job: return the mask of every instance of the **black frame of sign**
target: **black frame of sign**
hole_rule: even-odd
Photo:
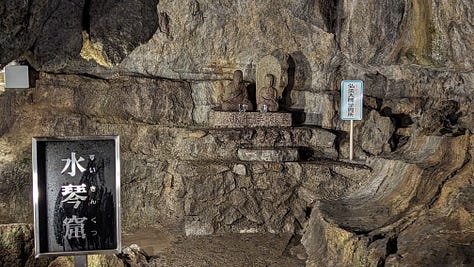
[[[115,253],[121,253],[121,212],[120,189],[120,141],[119,136],[88,136],[84,137],[33,137],[32,144],[33,191],[35,257]]]

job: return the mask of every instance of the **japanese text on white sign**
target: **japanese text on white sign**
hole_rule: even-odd
[[[341,84],[341,120],[362,120],[363,90],[363,82],[359,80],[344,80]]]

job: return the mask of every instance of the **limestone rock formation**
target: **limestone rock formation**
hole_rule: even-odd
[[[471,265],[474,257],[473,163],[474,103],[474,2],[466,0],[444,1],[399,0],[365,1],[219,1],[197,0],[175,1],[31,1],[0,2],[0,62],[2,66],[15,59],[26,59],[40,74],[35,87],[28,90],[8,90],[0,94],[0,223],[32,222],[30,137],[64,135],[121,135],[123,224],[125,230],[138,229],[158,224],[172,226],[189,236],[237,233],[287,233],[293,236],[286,251],[297,250],[300,238],[305,247],[308,266],[400,266]],[[287,54],[288,75],[283,94],[286,107],[292,114],[293,124],[282,127],[263,127],[249,124],[238,127],[212,126],[213,109],[221,103],[225,86],[236,69],[243,70],[250,98],[255,97],[257,64],[265,55]],[[364,120],[355,123],[355,162],[347,162],[349,124],[340,120],[340,84],[343,79],[364,80]],[[242,161],[237,151],[247,148],[253,150],[272,148],[292,148],[299,152],[299,162]]]
[[[47,266],[52,260],[48,258],[35,259],[34,250],[33,227],[29,224],[18,223],[16,224],[0,225],[0,266],[26,266],[30,267],[37,266]]]
[[[66,1],[29,0],[20,2],[0,2],[0,13],[2,17],[0,42],[3,48],[0,54],[1,66],[22,56],[28,58],[30,64],[38,69],[55,72],[71,71],[80,73],[93,72],[101,67],[110,67],[121,62],[134,48],[148,40],[158,28],[158,15],[156,11],[157,1],[98,1],[82,0]]]
[[[472,207],[461,204],[463,198],[471,198],[474,191],[471,185],[454,190],[458,195],[454,197],[453,187],[443,185],[451,183],[468,185],[473,179],[464,173],[471,171],[472,136],[467,135],[458,137],[432,137],[415,140],[405,147],[405,151],[395,158],[387,159],[375,159],[368,164],[378,176],[356,190],[337,200],[321,201],[317,203],[317,213],[304,237],[304,244],[310,251],[315,250],[314,257],[309,259],[308,264],[318,266],[325,263],[325,259],[330,258],[334,266],[346,266],[351,264],[368,265],[378,264],[427,266],[432,265],[448,265],[457,266],[470,263],[473,249],[459,243],[460,234],[463,240],[472,240],[473,235],[466,229],[472,229],[472,216],[464,216],[472,211]],[[432,240],[444,238],[443,250],[439,248],[436,242],[428,244],[430,237],[421,238],[427,229],[431,229]],[[448,194],[452,197],[449,202],[446,198]],[[342,249],[342,253],[333,253]],[[428,166],[438,166],[433,169]],[[440,257],[435,257],[433,251]],[[333,242],[326,242],[333,238]],[[450,254],[457,254],[452,258]],[[437,183],[436,187],[430,186]],[[413,236],[419,236],[418,240]],[[327,239],[328,234],[332,237]]]

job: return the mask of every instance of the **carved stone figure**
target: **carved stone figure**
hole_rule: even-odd
[[[239,105],[246,105],[246,110],[251,111],[253,110],[253,104],[249,101],[247,89],[243,81],[243,74],[241,70],[236,70],[233,76],[233,80],[225,90],[224,95],[223,102],[221,108],[225,111],[239,111]]]
[[[274,86],[274,76],[271,74],[267,74],[265,77],[265,86],[261,88],[258,92],[257,100],[258,110],[263,111],[273,111],[271,112],[278,111],[279,106],[277,100],[277,94],[278,94],[277,90]]]
[[[289,55],[283,52],[279,53],[275,52],[270,55],[268,55],[260,59],[256,67],[256,88],[257,104],[259,107],[258,97],[263,94],[260,91],[260,89],[268,87],[268,79],[267,75],[273,75],[273,83],[272,87],[276,90],[276,96],[274,99],[280,100],[278,109],[284,109],[286,105],[290,102],[286,96],[290,94],[287,91],[284,97],[284,93],[285,89],[289,90],[287,87],[288,83]],[[257,108],[261,111],[260,107]]]

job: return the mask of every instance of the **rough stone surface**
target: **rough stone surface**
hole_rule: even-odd
[[[371,2],[369,6],[358,2],[345,2],[341,8],[341,16],[350,18],[339,25],[341,50],[344,54],[353,60],[365,63],[381,64],[394,63],[415,63],[423,65],[428,65],[452,67],[459,67],[463,69],[472,69],[472,58],[460,56],[462,52],[472,51],[472,33],[474,29],[472,23],[467,23],[466,27],[461,26],[463,21],[472,21],[472,3],[460,0],[447,3],[441,3],[429,1],[393,1]],[[383,42],[375,42],[372,40],[379,40],[383,38]],[[358,14],[368,14],[365,16],[355,16]],[[371,25],[368,27],[360,27],[360,25]],[[386,10],[391,10],[387,16]]]
[[[335,200],[324,200],[317,203],[314,209],[317,213],[312,217],[302,242],[310,252],[308,266],[317,266],[328,263],[326,259],[330,259],[329,265],[340,266],[354,265],[371,266],[377,264],[420,266],[441,265],[459,266],[472,264],[473,247],[468,240],[472,240],[472,205],[461,204],[466,199],[472,198],[474,191],[472,185],[472,176],[466,175],[473,167],[470,155],[472,151],[472,136],[467,135],[454,138],[440,137],[431,137],[412,141],[403,154],[390,159],[375,159],[368,164],[378,176],[370,179],[358,189]],[[429,184],[424,177],[430,177]],[[428,166],[438,166],[433,169]],[[458,187],[453,184],[462,185]]]
[[[234,164],[233,171],[234,173],[239,175],[244,176],[247,174],[247,170],[245,166],[246,165],[240,164],[236,164],[235,166]]]
[[[311,125],[320,126],[326,128],[332,128],[333,120],[337,119],[339,118],[335,118],[336,114],[335,103],[336,98],[333,95],[324,93],[304,92],[305,93],[300,93],[293,98],[295,103],[302,103],[300,107],[304,109],[304,113],[305,115],[304,119],[303,124],[307,125]],[[296,104],[295,107],[299,107]]]
[[[360,140],[362,149],[366,151],[372,155],[378,155],[384,152],[389,152],[390,150],[389,141],[393,134],[395,128],[390,118],[380,116],[377,111],[373,110],[365,121],[361,131]]]
[[[0,7],[0,15],[4,18],[0,24],[2,35],[0,42],[3,48],[0,54],[0,66],[24,55],[35,68],[54,72],[69,71],[80,73],[93,72],[102,67],[110,67],[121,62],[134,48],[150,39],[158,27],[157,1],[104,1],[98,2],[81,0],[65,1],[30,0],[19,2],[1,2]]]
[[[3,0],[0,4],[0,16],[2,16],[2,20],[0,24],[0,33],[1,31],[0,41],[2,49],[0,52],[0,65],[1,67],[23,55],[34,43],[40,32],[44,23],[51,12],[48,1],[13,1],[9,2]]]
[[[223,164],[208,163],[204,165],[196,163],[181,166],[175,178],[185,185],[184,210],[186,216],[191,216],[189,226],[202,225],[206,232],[265,232],[278,233],[299,231],[308,219],[304,211],[311,207],[316,199],[335,197],[341,194],[349,187],[356,187],[370,171],[360,167],[341,165],[329,161],[302,164],[296,163],[246,163],[249,172],[246,176],[236,175],[231,171],[230,167]],[[339,174],[341,179],[337,181],[332,180],[333,174]]]
[[[211,240],[222,233],[291,232],[295,246],[287,251],[298,251],[298,236],[302,233],[309,266],[395,266],[472,265],[473,213],[472,167],[474,120],[473,100],[474,90],[474,3],[467,0],[443,1],[400,0],[392,1],[210,1],[206,0],[168,1],[36,1],[0,2],[0,65],[15,59],[27,59],[38,71],[64,74],[42,73],[34,90],[0,92],[0,223],[31,222],[31,137],[37,135],[77,135],[120,134],[122,142],[124,230],[159,224],[172,225],[184,233],[195,234],[208,233]],[[212,126],[213,109],[221,103],[225,85],[236,69],[242,69],[250,98],[255,97],[257,62],[267,54],[288,54],[288,81],[282,97],[293,120],[292,126],[222,128]],[[364,161],[348,163],[348,124],[339,120],[340,82],[344,79],[364,80],[364,120],[355,124],[355,158]],[[260,163],[239,161],[238,149],[251,147],[297,147],[302,152],[298,163]],[[243,265],[255,263],[271,264],[267,261],[245,261]],[[201,257],[199,263],[212,265]],[[231,265],[219,259],[216,264]]]
[[[47,266],[54,259],[48,258],[44,258],[36,259],[34,252],[34,245],[33,226],[29,224],[0,224],[0,265],[5,267],[12,266],[23,266],[27,267],[40,266]]]
[[[179,79],[193,79],[197,80],[221,78],[230,78],[234,70],[239,69],[244,70],[244,77],[255,83],[255,71],[256,65],[260,59],[276,50],[280,50],[289,54],[301,55],[301,61],[311,55],[321,55],[319,60],[313,64],[328,62],[334,48],[333,35],[325,32],[311,21],[314,14],[319,14],[316,3],[308,5],[301,1],[296,4],[290,1],[268,2],[263,5],[249,1],[237,2],[215,1],[200,1],[190,0],[178,5],[172,1],[159,1],[158,10],[167,14],[169,18],[170,31],[168,36],[158,31],[150,42],[140,47],[132,53],[130,60],[125,60],[120,68],[126,70],[140,68],[139,72],[152,74],[158,76]],[[144,51],[152,57],[142,57]],[[308,68],[304,74],[311,75]],[[264,16],[257,16],[257,14],[267,14]],[[202,51],[203,46],[209,48]]]
[[[156,8],[158,0],[136,1],[123,1],[107,0],[98,2],[92,1],[85,1],[90,6],[86,6],[84,11],[89,13],[84,15],[89,17],[83,18],[84,30],[89,33],[91,42],[101,44],[104,53],[109,62],[115,64],[119,63],[139,45],[148,41],[158,28],[159,24],[158,14]]]
[[[128,212],[123,213],[123,224],[125,228],[150,225],[158,221],[168,224],[182,225],[186,216],[193,216],[197,214],[186,213],[184,196],[196,193],[207,195],[220,194],[219,180],[222,175],[228,179],[254,176],[251,166],[245,164],[233,173],[235,162],[239,161],[238,149],[242,147],[298,147],[306,152],[305,159],[326,158],[334,159],[338,157],[335,147],[335,135],[323,129],[302,127],[227,129],[198,128],[192,118],[193,103],[190,88],[183,82],[161,82],[144,78],[120,78],[106,81],[71,75],[52,75],[42,74],[35,89],[27,91],[6,91],[1,97],[17,106],[4,105],[11,117],[4,120],[4,134],[2,138],[2,156],[1,169],[4,181],[0,187],[2,192],[0,204],[5,208],[0,210],[2,222],[31,221],[31,160],[30,149],[32,136],[69,135],[111,135],[116,134],[121,135],[123,206]],[[189,167],[194,165],[198,162],[199,172],[191,172]],[[231,207],[224,204],[219,213]],[[206,163],[213,167],[203,172]],[[202,188],[201,184],[209,184],[210,188]],[[275,231],[281,231],[283,227],[277,226]],[[216,180],[209,180],[212,175],[216,175]],[[218,230],[214,220],[211,226]],[[197,177],[185,178],[194,173]],[[199,186],[195,192],[193,186]]]
[[[193,106],[192,97],[186,83],[180,82],[167,82],[163,83],[144,78],[125,77],[106,81],[74,76],[52,76],[45,74],[40,80],[36,89],[31,92],[31,98],[34,104],[40,106],[52,106],[59,112],[81,114],[103,119],[111,119],[116,122],[129,122],[133,121],[138,123],[162,125],[192,125],[192,110]],[[64,86],[69,90],[63,91]],[[68,127],[73,130],[74,125]]]

